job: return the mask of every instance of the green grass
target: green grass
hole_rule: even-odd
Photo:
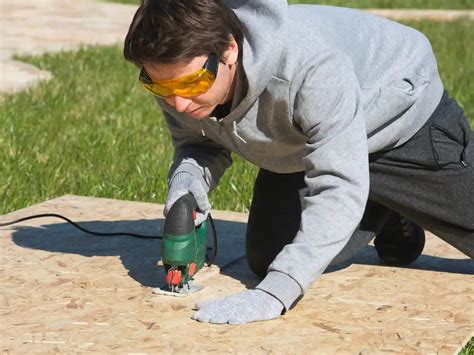
[[[461,351],[459,354],[460,355],[474,355],[474,337],[472,337]]]
[[[348,7],[359,8],[409,8],[432,9],[470,9],[474,8],[474,3],[470,0],[456,0],[452,1],[448,0],[373,0],[360,0],[356,1],[338,0],[289,0],[289,4],[298,4],[296,3],[328,5]]]
[[[302,3],[309,4],[316,4],[360,8],[412,8],[435,9],[474,9],[474,2],[471,0],[395,0],[360,0],[356,1],[338,0],[289,0],[290,4]],[[111,2],[129,4],[139,4],[140,0],[107,0]]]
[[[171,161],[172,149],[169,135],[158,108],[151,97],[137,84],[137,69],[123,60],[120,47],[91,47],[74,52],[66,52],[38,57],[26,57],[21,59],[53,73],[55,79],[40,84],[28,91],[3,97],[0,115],[0,150],[3,154],[0,171],[0,215],[12,211],[65,194],[73,194],[164,203],[166,195],[166,174]],[[457,98],[464,107],[469,118],[474,118],[473,53],[467,48],[474,33],[473,24],[468,22],[448,23],[411,23],[426,33],[432,41],[444,82],[453,97]],[[257,169],[236,157],[234,165],[225,175],[219,187],[210,197],[214,208],[241,211],[248,211],[254,179]]]
[[[92,47],[77,51],[22,59],[53,73],[54,79],[27,91],[4,98],[0,115],[0,151],[4,152],[1,163],[0,176],[3,183],[0,187],[0,214],[68,193],[92,196],[112,197],[119,199],[149,201],[163,203],[166,195],[166,175],[172,158],[172,148],[169,135],[157,106],[151,97],[137,83],[137,69],[123,60],[119,47]],[[238,174],[228,174],[223,181],[227,188],[217,192],[219,201],[228,201],[217,205],[221,208],[230,208],[243,211],[249,205],[252,184],[240,184],[240,180],[248,181],[254,177],[253,168],[239,160],[233,168]]]

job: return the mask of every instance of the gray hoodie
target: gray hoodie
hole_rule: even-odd
[[[187,171],[199,179],[207,192],[213,188],[231,162],[230,151],[234,152],[257,166],[278,173],[304,172],[307,189],[303,190],[301,225],[292,243],[286,246],[269,267],[269,274],[258,287],[276,296],[288,309],[295,299],[305,292],[346,244],[362,218],[369,191],[368,153],[394,148],[406,142],[425,123],[440,101],[443,89],[430,43],[423,34],[406,26],[352,9],[311,5],[290,5],[281,0],[227,0],[228,4],[242,22],[246,30],[231,112],[220,121],[213,118],[198,121],[178,112],[158,98],[170,130],[175,148],[174,163],[170,169],[169,182],[178,172]]]

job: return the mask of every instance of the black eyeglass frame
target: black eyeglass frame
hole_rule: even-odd
[[[207,70],[211,72],[214,76],[215,79],[217,76],[219,64],[219,60],[217,54],[213,53],[211,53],[208,57],[206,61],[203,65],[201,69],[202,70]],[[139,81],[143,82],[147,84],[154,84],[154,83],[149,76],[144,67],[143,66],[139,75]]]

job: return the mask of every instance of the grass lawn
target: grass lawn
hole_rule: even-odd
[[[359,8],[412,8],[435,9],[474,9],[474,2],[471,0],[360,0],[356,1],[340,0],[288,0],[290,4],[302,3],[309,4],[315,4],[339,6]],[[106,1],[119,3],[134,4],[139,4],[141,0],[106,0]]]
[[[5,96],[1,104],[0,121],[0,151],[4,152],[0,172],[0,215],[5,213],[67,193],[72,194],[164,203],[166,195],[166,175],[172,156],[170,138],[158,108],[151,97],[137,83],[137,69],[124,61],[119,47],[92,47],[76,51],[21,59],[53,73],[54,79],[48,82],[44,82],[26,92]],[[445,85],[453,97],[457,98],[465,109],[467,117],[474,118],[473,53],[467,49],[474,34],[472,23],[465,21],[450,24],[427,22],[410,24],[423,31],[431,39]],[[211,200],[214,208],[247,212],[250,203],[253,183],[257,168],[235,157],[234,165],[225,175],[218,189],[212,193]]]
[[[356,1],[340,0],[289,0],[289,4],[298,4],[296,3],[328,5],[348,7],[359,8],[409,8],[432,9],[470,9],[474,8],[474,3],[470,0],[455,0],[451,1],[447,0],[360,0]]]
[[[460,355],[474,355],[474,337],[472,337],[466,345],[459,354]]]

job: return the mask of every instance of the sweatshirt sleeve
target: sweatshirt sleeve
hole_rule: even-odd
[[[217,186],[219,180],[222,176],[227,168],[232,164],[231,152],[227,149],[206,137],[201,135],[197,130],[185,126],[177,119],[167,112],[163,110],[163,114],[171,133],[174,150],[173,162],[168,173],[168,185],[170,185],[175,177],[182,172],[190,174],[199,180],[207,193]]]
[[[288,309],[295,300],[309,288],[346,244],[362,218],[368,196],[369,184],[368,155],[364,113],[360,100],[360,88],[349,59],[342,54],[325,52],[313,61],[316,65],[307,70],[300,86],[297,90],[294,108],[294,120],[308,138],[307,143],[307,154],[304,158],[306,193],[302,200],[302,211],[300,227],[292,243],[285,246],[268,268],[269,274],[257,287],[268,292],[278,298]]]

